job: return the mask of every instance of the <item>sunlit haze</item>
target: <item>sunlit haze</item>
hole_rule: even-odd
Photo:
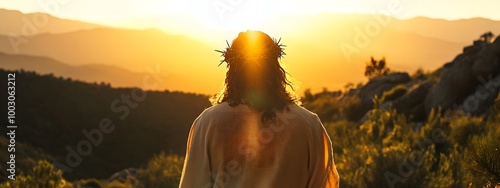
[[[49,2],[35,0],[13,1],[1,0],[0,8],[14,9],[26,12],[42,12],[51,13],[57,17],[80,20],[108,25],[130,27],[152,27],[167,28],[174,31],[196,30],[201,26],[215,27],[232,30],[255,29],[267,29],[262,27],[267,21],[276,19],[285,15],[296,15],[327,13],[381,13],[393,4],[399,4],[401,11],[393,17],[404,19],[421,16],[453,20],[477,17],[500,20],[500,14],[497,8],[500,7],[500,1],[490,0],[467,1],[463,0],[442,0],[438,1],[430,0],[422,0],[418,1],[406,0],[315,0],[311,1],[299,0],[280,0],[272,1],[258,0],[254,1],[244,0],[205,0],[201,1],[187,0],[111,0],[104,1],[94,0],[71,0],[57,1],[59,6],[43,6]]]
[[[0,0],[0,8],[20,11],[25,14],[37,12],[50,14],[54,17],[128,29],[149,29],[144,31],[118,30],[89,30],[100,26],[90,25],[82,28],[78,22],[73,25],[56,25],[52,32],[86,31],[59,36],[36,37],[20,53],[30,55],[47,56],[71,65],[98,64],[116,66],[133,72],[144,72],[144,65],[162,65],[163,75],[171,75],[164,84],[170,89],[206,93],[213,93],[219,90],[222,84],[225,68],[216,66],[220,60],[219,54],[212,50],[223,48],[242,31],[251,30],[261,30],[273,37],[282,38],[287,55],[283,59],[284,65],[298,82],[300,92],[307,87],[317,91],[326,88],[340,89],[347,83],[366,82],[363,72],[366,61],[373,55],[377,58],[386,57],[392,70],[412,72],[419,68],[430,71],[436,69],[449,61],[481,34],[487,31],[500,34],[500,26],[496,20],[500,20],[500,1],[496,0],[467,1],[463,0],[348,0],[279,0],[275,1],[255,0],[181,0],[62,0],[56,1],[34,0],[12,1]],[[22,35],[23,23],[21,17],[16,20],[9,20],[13,29],[7,31]],[[82,50],[71,50],[64,41],[71,40]],[[51,48],[36,48],[51,43]],[[127,84],[127,82],[117,77],[112,78]],[[109,44],[95,44],[107,40]]]

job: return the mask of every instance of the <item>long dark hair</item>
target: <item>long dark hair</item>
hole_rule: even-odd
[[[261,31],[248,31],[239,33],[238,37],[223,51],[219,51],[224,58],[220,63],[227,62],[227,72],[224,87],[220,94],[215,96],[212,101],[215,104],[226,102],[231,106],[236,106],[240,104],[245,104],[259,111],[263,112],[261,121],[265,123],[274,121],[275,117],[275,111],[282,111],[289,108],[286,107],[292,103],[298,103],[298,98],[293,91],[293,85],[287,78],[288,74],[280,64],[280,59],[284,54],[284,45],[280,45],[280,40],[276,40]]]

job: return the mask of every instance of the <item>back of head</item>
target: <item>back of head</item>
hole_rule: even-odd
[[[284,54],[283,50],[283,45],[266,34],[260,31],[248,31],[241,32],[231,45],[227,47],[225,51],[221,51],[228,68],[225,81],[225,86],[221,94],[213,101],[216,103],[228,102],[232,107],[241,104],[246,104],[259,111],[263,111],[262,121],[266,122],[274,120],[276,110],[280,111],[286,109],[287,105],[291,103],[297,102],[297,98],[286,87],[294,88],[288,80],[286,71],[281,66],[279,60]]]

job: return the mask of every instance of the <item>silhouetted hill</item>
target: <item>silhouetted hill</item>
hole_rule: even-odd
[[[97,29],[83,30],[59,34],[42,34],[34,36],[26,43],[21,44],[19,48],[21,54],[44,56],[53,58],[71,65],[80,65],[92,63],[120,66],[132,70],[144,70],[146,65],[154,65],[159,64],[168,65],[169,68],[180,68],[185,67],[183,63],[173,63],[182,60],[187,60],[187,62],[193,62],[202,60],[200,56],[204,57],[208,54],[214,55],[212,48],[202,43],[183,36],[171,35],[155,29],[136,30],[111,28],[95,28]],[[0,51],[8,53],[16,53],[13,49],[10,43],[0,44]],[[193,54],[199,54],[194,57]],[[50,43],[50,47],[46,46]]]
[[[474,38],[478,37],[478,34],[482,33],[486,31],[491,31],[496,34],[500,33],[500,22],[492,20],[481,18],[477,18],[454,20],[435,19],[423,17],[417,17],[412,19],[404,20],[395,20],[393,24],[392,24],[394,28],[404,31],[413,32],[423,36],[435,38],[452,42],[456,42],[460,43],[467,42]]]
[[[8,35],[9,33],[13,33],[16,35],[33,35],[33,33],[23,33],[23,27],[29,27],[32,29],[25,29],[29,32],[33,32],[32,28],[35,28],[36,34],[47,33],[62,33],[80,30],[85,29],[91,29],[99,27],[108,27],[106,26],[79,21],[73,20],[63,19],[44,13],[30,13],[28,14],[15,10],[0,9],[0,17],[2,20],[0,23],[0,35]],[[45,24],[41,25],[46,20]]]
[[[87,82],[95,82],[102,83],[100,82],[110,83],[114,87],[141,87],[143,79],[148,73],[144,72],[133,72],[116,66],[96,64],[89,64],[76,66],[68,65],[48,57],[34,56],[15,54],[0,53],[0,68],[7,70],[19,70],[23,69],[27,71],[34,71],[41,74],[49,74],[51,73],[57,76],[69,77],[75,80],[79,80]],[[161,87],[157,87],[154,89],[161,89]]]
[[[63,174],[68,178],[107,178],[113,173],[122,169],[143,164],[155,154],[163,151],[184,155],[187,135],[192,122],[201,112],[205,108],[210,106],[207,96],[176,92],[143,91],[131,88],[112,88],[105,84],[92,84],[50,75],[42,75],[32,72],[16,71],[16,122],[18,126],[16,140],[33,148],[38,148],[46,154],[42,155],[30,156],[18,155],[18,161],[24,158],[48,155],[53,156],[60,164],[68,164],[65,159],[68,153],[67,146],[75,149],[81,141],[90,140],[81,131],[99,129],[101,121],[111,121],[115,128],[111,133],[103,133],[102,143],[93,147],[90,155],[82,157],[82,163],[75,167],[73,172]],[[4,91],[0,96],[5,101],[8,94]],[[1,76],[6,78],[6,71],[0,70]],[[0,113],[7,114],[6,109],[1,109]]]
[[[34,36],[26,43],[19,45],[19,54],[49,57],[66,64],[75,66],[91,64],[107,65],[119,67],[135,72],[147,72],[148,67],[159,68],[159,73],[170,76],[165,82],[161,89],[179,90],[203,93],[213,93],[218,91],[223,75],[216,72],[219,55],[213,51],[213,48],[201,42],[182,36],[171,35],[155,29],[135,30],[108,28],[97,28],[99,29],[84,30],[60,34],[42,34]],[[11,54],[17,53],[9,42],[0,43],[0,51]],[[0,40],[8,41],[5,36],[0,36]],[[204,73],[204,77],[197,77],[200,73]],[[89,81],[91,78],[84,79]]]

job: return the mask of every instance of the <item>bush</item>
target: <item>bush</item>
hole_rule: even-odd
[[[62,176],[62,171],[54,169],[53,165],[47,161],[41,159],[28,175],[21,175],[17,176],[16,180],[12,181],[11,180],[6,182],[2,185],[0,187],[5,188],[59,188],[72,187],[72,185],[66,182],[66,180]]]
[[[497,135],[493,134],[489,134],[485,136],[476,136],[472,139],[471,144],[467,147],[468,165],[467,165],[470,170],[470,174],[473,178],[475,184],[481,186],[487,187],[491,187],[500,186],[500,139]]]
[[[138,178],[140,182],[140,187],[148,188],[150,187],[173,188],[179,186],[184,160],[184,158],[177,155],[166,155],[165,153],[161,153],[155,156],[152,160],[149,161],[145,169],[140,170]]]
[[[336,164],[340,177],[341,187],[411,187],[479,187],[491,188],[500,186],[500,136],[500,96],[495,102],[489,115],[477,116],[464,115],[463,113],[450,111],[443,117],[440,109],[431,111],[425,122],[411,122],[403,115],[399,114],[393,109],[379,108],[382,100],[375,98],[373,109],[364,122],[360,124],[348,120],[346,114],[357,112],[353,110],[359,100],[354,97],[348,96],[341,97],[341,99],[330,96],[322,96],[322,98],[315,98],[305,106],[315,112],[333,108],[330,112],[340,113],[339,118],[323,119],[323,123],[331,139]],[[392,96],[388,91],[385,97]]]
[[[390,70],[387,66],[386,62],[385,57],[377,61],[377,59],[376,61],[372,55],[370,62],[367,63],[365,70],[365,76],[366,76],[370,79],[378,78],[387,75],[390,71]]]
[[[325,121],[331,121],[335,119],[339,119],[339,115],[341,110],[341,105],[338,100],[338,97],[334,97],[329,95],[317,95],[314,100],[308,102],[303,104],[305,108],[307,108],[316,113],[320,118],[321,119]]]
[[[426,177],[426,183],[428,187],[434,187],[438,188],[445,187],[468,187],[467,185],[469,181],[465,176],[465,171],[463,166],[464,156],[460,148],[456,148],[454,151],[449,154],[440,154],[436,163],[437,167],[436,169],[430,169],[429,173]]]
[[[455,119],[450,122],[450,126],[451,130],[450,135],[450,140],[453,144],[457,144],[461,146],[466,146],[469,141],[469,139],[473,137],[471,136],[478,135],[484,133],[485,129],[485,126],[481,123],[484,119],[481,117],[463,116]]]
[[[109,183],[104,187],[107,188],[134,188],[138,186],[136,186],[132,183],[128,182],[113,181]]]
[[[341,110],[343,117],[350,121],[357,121],[362,118],[365,114],[366,110],[362,105],[360,98],[356,96],[346,96],[342,102],[341,106]]]

